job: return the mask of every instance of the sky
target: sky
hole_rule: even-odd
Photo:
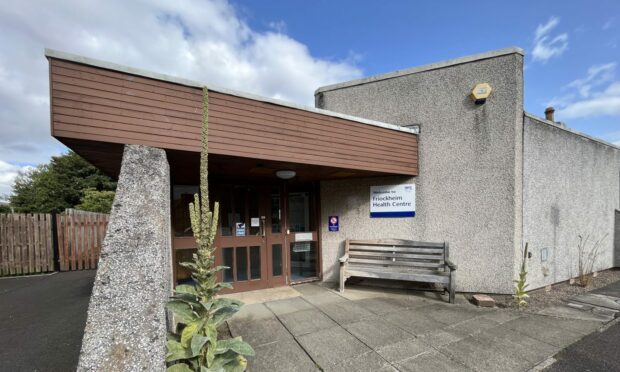
[[[5,0],[0,8],[0,196],[9,194],[17,173],[48,161],[50,157],[68,150],[50,135],[48,67],[44,54],[45,47],[239,90],[312,106],[314,90],[320,86],[507,47],[518,46],[525,50],[525,111],[544,117],[544,108],[552,104],[556,109],[556,119],[577,130],[620,145],[620,1],[538,1],[443,1],[439,2],[334,0],[289,1],[195,0],[59,0],[53,1]]]

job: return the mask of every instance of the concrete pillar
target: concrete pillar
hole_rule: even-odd
[[[127,145],[124,150],[121,171],[107,232],[103,245],[97,273],[89,306],[78,371],[165,371],[166,317],[165,304],[171,293],[171,258],[170,187],[169,166],[164,150],[145,146]]]

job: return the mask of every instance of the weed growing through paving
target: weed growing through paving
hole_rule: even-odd
[[[528,247],[528,243],[526,243],[524,248],[523,253],[521,268],[519,274],[519,279],[515,280],[515,293],[513,296],[518,307],[521,308],[528,305],[526,299],[530,296],[526,293],[526,289],[528,285],[526,282],[527,280],[527,271],[526,264],[527,266]]]
[[[214,297],[223,288],[230,288],[230,284],[218,282],[216,273],[228,267],[219,266],[215,267],[215,252],[214,241],[218,223],[219,203],[215,202],[212,212],[209,206],[208,183],[208,145],[207,141],[208,125],[208,91],[206,86],[203,90],[203,108],[202,146],[200,166],[200,194],[195,194],[193,203],[189,205],[190,219],[194,237],[198,246],[197,253],[193,255],[193,261],[180,264],[191,271],[195,285],[178,285],[172,298],[167,304],[167,308],[174,313],[182,327],[180,331],[168,334],[166,362],[175,364],[169,365],[167,372],[199,371],[203,372],[218,371],[243,372],[248,364],[245,356],[255,355],[251,346],[238,337],[226,340],[218,340],[218,327],[240,309],[242,303],[236,300]]]

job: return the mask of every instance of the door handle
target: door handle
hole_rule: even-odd
[[[261,225],[262,237],[264,238],[266,235],[266,218],[265,216],[261,216],[260,221],[261,221]]]

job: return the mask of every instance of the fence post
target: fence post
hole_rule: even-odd
[[[53,254],[53,271],[60,271],[60,266],[59,247],[58,236],[57,217],[57,213],[52,211],[51,216],[51,226]]]

